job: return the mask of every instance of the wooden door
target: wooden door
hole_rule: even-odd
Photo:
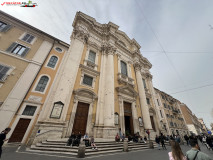
[[[134,135],[134,130],[133,123],[132,112],[131,103],[124,102],[124,109],[125,123],[125,130],[127,131],[132,135]]]
[[[150,116],[151,124],[154,131],[156,131],[154,120],[153,116]]]
[[[77,135],[80,131],[82,136],[83,135],[84,135],[86,131],[87,121],[89,108],[89,104],[84,103],[80,102],[78,102],[77,110],[76,113],[74,123],[72,132],[73,132]]]
[[[8,142],[10,143],[11,142],[21,142],[29,125],[31,120],[32,119],[25,119],[21,118],[15,128],[15,129],[12,134]]]

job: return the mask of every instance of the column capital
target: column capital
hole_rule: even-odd
[[[116,47],[115,47],[109,43],[104,43],[104,45],[103,43],[101,48],[104,54],[113,55],[114,55],[117,49]]]
[[[141,65],[139,62],[137,62],[133,64],[136,72],[139,71],[141,71],[142,66]]]
[[[71,38],[72,36],[75,40],[75,38],[85,43],[87,43],[89,37],[89,33],[88,32],[84,30],[79,27],[77,27],[73,29],[73,32]]]
[[[149,80],[153,80],[152,79],[153,76],[149,73],[142,73],[142,76],[147,79]]]

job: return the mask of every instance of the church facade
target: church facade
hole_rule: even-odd
[[[11,136],[10,142],[21,142],[29,145],[50,138],[62,138],[69,137],[73,131],[77,135],[80,131],[82,135],[86,133],[96,138],[113,139],[120,130],[127,135],[139,132],[143,136],[147,136],[146,131],[149,130],[151,138],[154,139],[155,135],[161,132],[165,132],[159,120],[160,115],[155,94],[152,82],[152,75],[150,74],[151,64],[140,52],[141,47],[134,39],[130,39],[125,33],[119,30],[119,26],[111,22],[107,24],[100,24],[93,18],[86,15],[81,12],[77,12],[73,24],[73,31],[70,38],[71,42],[68,49],[64,44],[55,45],[44,62],[40,70],[19,107],[17,108],[17,112],[10,123],[12,130],[9,136]],[[24,128],[19,139],[13,138],[20,134],[20,125]],[[28,123],[26,119],[31,119]]]

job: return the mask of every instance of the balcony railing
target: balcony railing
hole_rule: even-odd
[[[172,109],[173,113],[178,114],[178,110],[174,109],[173,110]]]
[[[118,74],[118,79],[119,83],[123,83],[128,84],[134,87],[135,83],[134,85],[134,79],[131,78],[123,74],[119,73]]]

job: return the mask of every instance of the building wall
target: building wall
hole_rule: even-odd
[[[164,120],[162,120],[164,124],[166,123],[167,130],[167,134],[171,135],[172,134],[179,134],[182,136],[188,133],[188,128],[187,130],[186,124],[184,119],[183,114],[180,109],[180,102],[169,95],[163,92],[156,89],[156,91],[158,94],[159,95],[158,98],[160,101],[162,106],[158,109],[160,109],[164,115]],[[172,125],[171,123],[172,121]]]
[[[28,139],[31,134],[34,127],[37,122],[39,116],[41,111],[42,111],[43,105],[48,95],[49,91],[59,70],[59,68],[63,60],[64,54],[66,54],[67,50],[66,46],[63,46],[59,44],[55,44],[52,48],[43,65],[29,90],[24,100],[21,104],[18,110],[16,115],[13,118],[10,124],[11,129],[12,129],[9,136],[12,135],[13,132],[20,118],[24,118],[31,119],[31,121],[29,125],[25,135],[22,141],[24,143],[26,143]],[[36,86],[37,86],[39,81],[42,76],[48,76],[49,78],[49,80],[46,87],[44,92],[35,91]],[[27,105],[34,106],[36,106],[37,107],[35,112],[33,116],[26,116],[22,114]],[[59,59],[58,60],[54,68],[52,68],[48,66],[47,65],[50,60],[51,56],[55,56]],[[58,47],[62,49],[62,52],[59,52],[55,49]],[[49,116],[51,115],[46,115]]]

